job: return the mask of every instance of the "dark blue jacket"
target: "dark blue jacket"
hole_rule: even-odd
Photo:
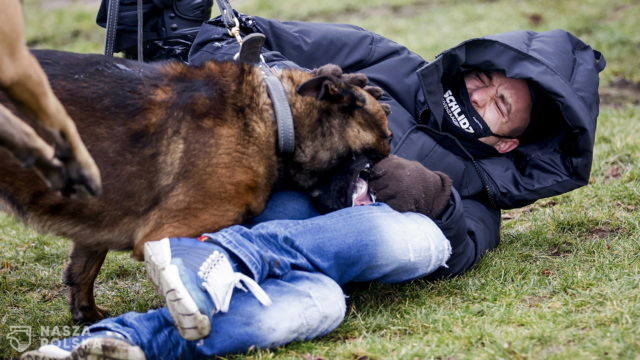
[[[606,66],[603,56],[569,33],[559,30],[543,32],[517,31],[470,40],[442,53],[429,63],[403,46],[381,36],[352,25],[299,22],[284,22],[242,15],[243,32],[247,33],[255,31],[264,33],[267,37],[265,59],[273,66],[299,66],[310,69],[329,63],[337,64],[347,72],[364,72],[372,83],[383,88],[386,94],[383,100],[391,105],[390,127],[394,134],[393,148],[396,155],[419,161],[429,169],[443,171],[451,177],[455,188],[448,208],[436,221],[452,244],[453,253],[446,267],[439,269],[431,278],[455,275],[466,271],[499,242],[500,210],[528,205],[538,199],[563,193],[588,184],[599,103],[598,88],[598,73]],[[468,68],[504,71],[507,77],[530,79],[536,89],[534,114],[532,124],[522,139],[521,146],[512,152],[501,156],[481,156],[441,128],[443,91],[442,80]],[[227,60],[238,50],[234,40],[229,38],[218,19],[213,19],[202,26],[190,52],[189,61],[196,65],[210,59]]]

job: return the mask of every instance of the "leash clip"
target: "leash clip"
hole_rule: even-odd
[[[233,27],[228,29],[228,32],[230,36],[235,37],[236,41],[241,45],[243,44],[243,40],[241,36],[240,35],[240,27],[238,19],[234,16],[233,20],[235,24]]]
[[[239,21],[235,15],[233,9],[228,0],[216,0],[216,3],[221,13],[221,17],[224,24],[227,29],[229,34],[236,39],[239,44],[242,44],[242,39],[240,35],[240,26]]]

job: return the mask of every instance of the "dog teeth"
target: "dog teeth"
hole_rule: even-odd
[[[352,195],[352,206],[367,205],[373,203],[373,200],[369,193],[368,182],[361,178],[357,178],[354,191]]]

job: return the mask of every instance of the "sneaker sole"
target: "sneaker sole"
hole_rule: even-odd
[[[57,356],[45,351],[34,350],[24,354],[20,358],[20,360],[104,360],[145,360],[145,355],[139,347],[132,345],[128,342],[121,340],[110,338],[89,338],[83,342],[67,356]]]
[[[171,263],[170,239],[166,238],[161,240],[148,242],[144,244],[144,255],[147,272],[160,295],[164,297],[166,305],[181,336],[187,340],[197,340],[205,337],[209,335],[211,327],[209,317],[201,312],[181,280],[177,266]]]

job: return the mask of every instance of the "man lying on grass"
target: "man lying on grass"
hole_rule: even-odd
[[[263,58],[273,68],[294,67],[313,68],[333,62],[348,72],[361,72],[387,93],[382,99],[391,106],[390,125],[394,155],[373,167],[368,183],[378,201],[364,206],[354,206],[320,215],[309,198],[295,191],[276,192],[254,226],[236,226],[195,239],[175,238],[148,243],[146,255],[150,275],[167,301],[167,308],[122,315],[93,324],[88,334],[47,345],[23,357],[57,359],[105,355],[115,358],[203,358],[246,351],[252,347],[267,348],[324,335],[336,328],[344,318],[346,306],[341,284],[359,281],[399,282],[421,277],[440,279],[462,274],[476,264],[485,253],[499,244],[500,210],[517,207],[585,185],[589,179],[598,107],[598,74],[606,64],[601,54],[562,29],[540,33],[517,31],[470,40],[442,53],[431,64],[393,41],[354,26],[298,22],[283,22],[239,15],[243,35],[258,31],[268,36]],[[209,60],[231,60],[239,47],[218,18],[203,25],[189,52],[188,61],[195,66]],[[233,292],[244,283],[251,292]]]

